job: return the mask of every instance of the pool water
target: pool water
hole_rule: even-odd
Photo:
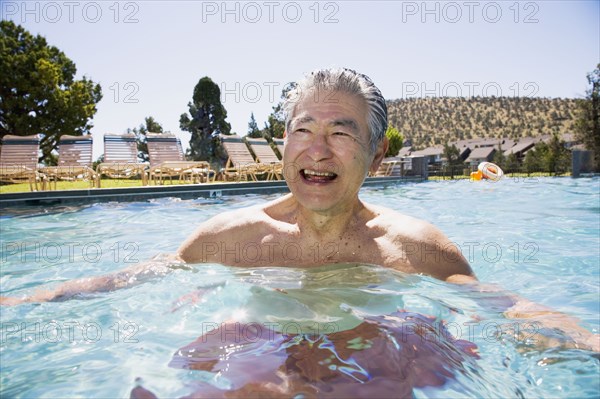
[[[498,334],[510,321],[502,317],[502,306],[485,295],[424,276],[408,275],[379,267],[353,264],[333,265],[308,270],[289,268],[235,268],[211,264],[180,267],[132,288],[65,301],[0,308],[0,398],[126,397],[138,383],[161,398],[234,391],[252,382],[275,381],[282,367],[294,368],[301,375],[310,375],[329,396],[403,396],[444,398],[453,397],[593,398],[600,394],[600,363],[598,355],[584,350],[551,348],[541,349],[507,334]],[[596,333],[600,331],[600,178],[540,178],[532,179],[505,179],[498,183],[459,181],[431,182],[362,189],[361,199],[430,221],[444,231],[469,260],[479,279],[579,318],[583,326]],[[17,296],[66,280],[120,270],[163,253],[171,253],[204,220],[223,211],[248,206],[278,197],[252,195],[208,200],[163,199],[136,203],[109,203],[72,207],[3,209],[0,218],[0,288],[3,296]],[[410,329],[417,323],[442,333],[425,338]],[[385,391],[394,378],[413,381],[397,390]],[[403,359],[415,357],[417,352],[432,362],[406,364]],[[303,363],[298,354],[309,350],[319,361]],[[360,356],[363,348],[385,357],[385,361]],[[328,380],[328,370],[339,370],[341,378]],[[373,391],[360,391],[375,380]],[[520,325],[527,335],[529,326],[524,322]],[[390,376],[392,370],[400,370],[400,376]],[[357,331],[356,339],[346,338]]]

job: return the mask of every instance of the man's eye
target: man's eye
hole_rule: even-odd
[[[311,132],[306,128],[298,128],[293,130],[293,133],[306,133]]]
[[[298,129],[294,129],[290,135],[290,138],[296,140],[305,140],[309,138],[311,133],[309,129],[303,128],[296,128]]]
[[[343,132],[336,132],[331,135],[337,139],[343,140],[347,140],[351,139],[352,140],[356,140],[354,136],[350,134]]]

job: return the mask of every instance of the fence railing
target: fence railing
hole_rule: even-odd
[[[477,166],[461,165],[429,165],[428,170],[429,178],[446,180],[459,179],[466,179],[470,178],[470,173],[477,171]],[[570,175],[572,171],[568,170],[555,172],[550,172],[541,168],[532,168],[518,167],[503,171],[506,177],[513,177],[554,176]]]

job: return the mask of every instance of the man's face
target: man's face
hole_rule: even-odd
[[[369,140],[370,136],[367,123],[367,106],[364,100],[357,96],[341,92],[321,91],[313,91],[303,94],[293,113],[289,128],[286,132],[286,142],[283,160],[286,181],[292,192],[301,205],[314,211],[334,214],[343,211],[354,204],[361,186],[370,168],[377,168],[383,156],[384,143],[380,143],[376,156],[371,155],[369,149]]]

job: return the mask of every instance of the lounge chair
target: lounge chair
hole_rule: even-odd
[[[258,176],[263,175],[267,176],[269,172],[269,168],[259,164],[255,161],[246,144],[241,137],[234,135],[220,135],[221,142],[227,153],[228,159],[225,167],[221,170],[220,174],[223,180],[228,181],[232,181],[249,180],[258,181]]]
[[[134,134],[114,135],[104,135],[104,161],[96,167],[97,179],[96,187],[100,188],[101,182],[101,176],[104,175],[110,178],[122,178],[126,179],[134,176],[141,175],[142,185],[147,185],[147,177],[145,169],[148,165],[147,163],[139,163],[137,156],[138,155],[136,138]]]
[[[404,160],[400,157],[387,157],[389,158],[384,158],[376,173],[369,175],[378,177],[381,176],[404,176],[404,170],[406,164],[410,164],[410,160]]]
[[[81,136],[64,135],[60,137],[58,148],[59,155],[58,162],[58,166],[51,166],[42,168],[41,172],[47,176],[48,180],[54,182],[54,187],[56,190],[56,184],[58,180],[74,181],[80,179],[89,181],[91,188],[96,180],[96,174],[91,167],[92,163],[92,153],[93,139],[91,135]]]
[[[284,139],[282,139],[274,138],[273,140],[282,158],[280,159],[283,159],[284,149]]]
[[[0,182],[21,183],[25,181],[29,182],[31,192],[38,189],[37,183],[41,181],[43,190],[44,186],[43,175],[37,172],[40,140],[38,135],[25,136],[5,135],[2,140],[2,145],[0,148]]]
[[[380,165],[377,171],[374,173],[371,172],[369,175],[372,177],[389,176],[391,176],[393,170],[397,162],[395,161],[385,161],[384,159]]]
[[[281,162],[266,139],[262,138],[247,138],[246,141],[249,144],[251,149],[255,154],[257,163],[263,165],[268,168],[269,172],[266,180],[283,180],[283,167]]]
[[[149,177],[152,182],[158,180],[161,185],[164,178],[168,177],[171,182],[173,177],[177,177],[181,180],[189,178],[191,182],[208,182],[215,179],[216,173],[210,168],[210,164],[205,161],[185,161],[180,140],[175,136],[171,134],[151,133],[146,134],[150,163]]]

